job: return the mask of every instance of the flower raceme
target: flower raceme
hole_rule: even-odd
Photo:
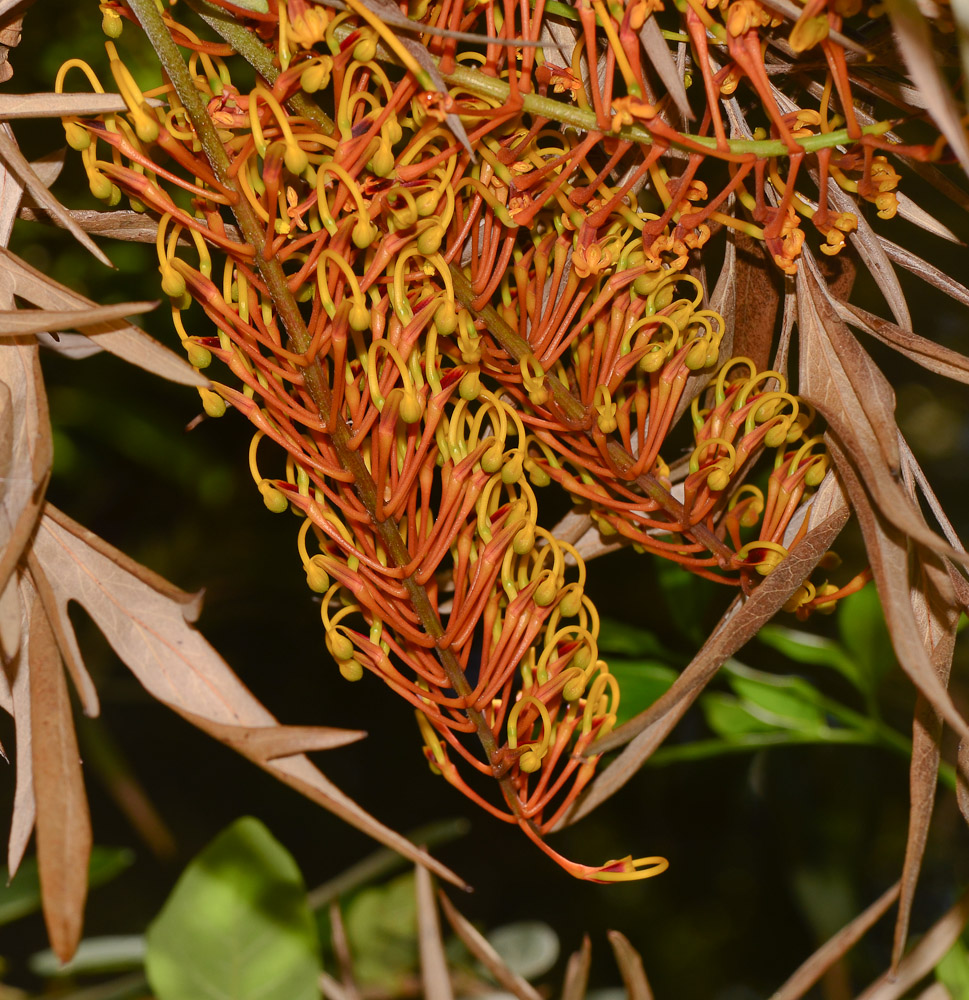
[[[794,187],[813,139],[822,186],[833,181],[891,214],[897,176],[880,153],[884,140],[854,120],[843,50],[828,37],[851,12],[844,3],[809,3],[790,37],[794,49],[820,45],[829,68],[819,112],[781,115],[765,75],[760,34],[777,23],[755,0],[683,4],[683,37],[693,44],[708,103],[696,136],[676,131],[671,98],[658,94],[636,34],[660,3],[577,3],[573,47],[534,44],[550,26],[542,5],[420,3],[410,12],[434,31],[406,44],[359,0],[339,12],[301,0],[278,0],[228,31],[231,42],[200,39],[167,5],[153,14],[188,56],[188,76],[206,108],[200,117],[175,80],[142,93],[110,40],[108,66],[127,112],[65,121],[68,143],[80,153],[95,197],[157,217],[158,268],[176,331],[192,365],[223,364],[236,381],[200,391],[205,412],[216,418],[232,405],[254,424],[249,467],[268,509],[300,516],[297,547],[309,588],[319,596],[327,647],[347,681],[373,672],[413,707],[429,766],[494,816],[516,824],[572,874],[600,882],[646,877],[666,868],[662,858],[628,859],[593,868],[564,860],[543,842],[596,772],[596,743],[615,726],[620,687],[598,651],[599,616],[585,589],[585,566],[574,546],[541,525],[539,494],[554,481],[608,534],[749,594],[808,529],[797,516],[825,475],[828,463],[809,408],[788,390],[785,376],[741,357],[723,362],[724,318],[704,305],[703,284],[684,269],[717,227],[737,228],[765,241],[778,265],[791,271],[804,239],[799,220],[812,219],[828,252],[838,252],[854,216],[813,207]],[[762,102],[769,132],[727,139],[720,110],[742,78]],[[833,607],[839,588],[805,582],[788,606],[800,615]],[[687,412],[694,441],[674,470],[661,455],[677,413]],[[108,37],[119,40],[130,8],[112,1],[101,5]],[[58,91],[77,72],[97,91],[105,89],[90,67],[74,59],[58,73]],[[307,336],[300,343],[280,318],[280,295],[293,301]],[[242,51],[256,61],[260,77],[247,91],[235,83]],[[500,780],[500,805],[478,790],[475,773]],[[757,484],[744,482],[765,453],[774,463]],[[707,54],[713,38],[730,57],[721,70]],[[195,312],[206,314],[213,333],[199,336]],[[710,382],[703,396],[689,388],[697,375]],[[846,130],[829,109],[839,95]],[[281,267],[283,292],[266,276]],[[476,28],[490,38],[462,42]]]

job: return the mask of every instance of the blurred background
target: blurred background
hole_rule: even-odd
[[[368,740],[315,758],[329,778],[386,824],[404,832],[433,820],[465,818],[468,832],[436,852],[476,890],[456,903],[468,917],[487,929],[516,920],[545,920],[559,936],[563,954],[547,980],[559,983],[567,954],[592,936],[594,987],[619,986],[605,930],[620,929],[641,953],[658,999],[745,1000],[768,996],[819,943],[888,888],[900,871],[906,834],[908,770],[904,754],[882,746],[820,743],[692,754],[681,749],[721,735],[712,706],[694,708],[673,734],[671,746],[595,814],[552,840],[557,851],[591,865],[626,855],[666,855],[671,869],[656,880],[606,887],[574,882],[514,830],[483,814],[427,769],[412,712],[370,675],[356,685],[343,681],[325,650],[318,606],[306,588],[295,546],[296,518],[267,513],[246,469],[249,426],[234,413],[185,429],[202,410],[195,391],[166,383],[105,353],[78,362],[46,351],[42,358],[55,435],[55,468],[48,498],[66,513],[182,588],[207,592],[199,628],[265,705],[284,722],[365,729]],[[296,858],[310,888],[332,878],[377,846],[192,728],[148,697],[81,612],[75,611],[79,639],[102,698],[103,717],[79,722],[96,844],[131,848],[132,866],[88,898],[86,934],[138,934],[155,915],[187,860],[240,814],[259,817]],[[606,616],[654,635],[664,652],[650,652],[642,633],[630,633],[627,673],[645,678],[630,699],[645,704],[668,671],[688,662],[732,594],[628,551],[589,564],[589,590]],[[778,624],[827,636],[849,655],[867,659],[874,693],[868,698],[830,666],[796,663],[775,645],[754,641],[739,657],[750,668],[802,677],[826,697],[864,715],[876,704],[883,723],[908,739],[914,692],[895,664],[870,593],[839,615],[801,625],[790,615]],[[901,425],[962,536],[969,537],[969,415],[964,388],[930,374],[876,344],[865,343],[896,385]],[[106,270],[60,230],[20,221],[10,247],[35,267],[102,304],[160,296],[154,247],[101,241],[117,270]],[[77,55],[107,69],[97,7],[45,4],[27,13],[9,91],[50,91],[60,63]],[[913,919],[916,933],[938,918],[969,879],[969,837],[950,788],[941,787]],[[963,352],[969,349],[965,314],[944,296],[902,273],[917,332]],[[884,968],[890,949],[890,920],[879,924],[817,994],[834,1000],[850,996]],[[42,919],[34,916],[0,927],[6,982],[34,991],[42,987],[27,961],[46,946]],[[969,274],[966,248],[939,242],[898,218],[885,226],[890,237],[958,276]],[[58,122],[14,124],[16,137],[30,159],[64,145]],[[95,208],[76,153],[71,152],[54,192],[71,208]],[[966,239],[969,228],[915,178],[906,177],[902,188]],[[118,798],[132,802],[132,781],[151,806],[145,839],[128,821]],[[957,705],[967,708],[965,635],[957,648],[952,686]],[[142,323],[159,341],[175,344],[164,305]],[[10,814],[15,771],[0,764],[0,816]],[[877,313],[885,308],[862,275],[853,300]],[[837,550],[860,563],[859,541],[850,528]],[[725,700],[737,693],[726,680],[712,686]],[[12,725],[3,718],[0,741],[13,746]]]

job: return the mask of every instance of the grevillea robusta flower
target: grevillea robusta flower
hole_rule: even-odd
[[[571,873],[599,881],[644,877],[666,868],[659,857],[588,867],[560,858],[543,839],[588,783],[597,764],[596,742],[615,725],[619,686],[598,651],[599,614],[584,592],[585,569],[578,551],[539,523],[539,493],[554,481],[590,514],[600,531],[749,593],[808,529],[803,509],[828,468],[812,410],[788,390],[784,375],[723,354],[725,320],[704,304],[704,286],[686,267],[719,227],[735,228],[764,241],[778,267],[793,272],[809,218],[826,253],[837,253],[858,219],[826,209],[831,182],[892,215],[898,178],[885,157],[887,123],[865,123],[853,109],[840,28],[858,11],[852,0],[809,2],[788,34],[788,52],[820,47],[827,67],[815,107],[785,111],[764,61],[782,20],[755,0],[679,4],[682,32],[664,33],[692,54],[707,102],[696,133],[681,131],[678,94],[664,93],[643,47],[662,5],[654,0],[534,4],[420,0],[404,15],[395,5],[351,0],[340,11],[301,0],[271,0],[262,13],[190,0],[225,40],[203,40],[181,22],[177,4],[102,2],[105,33],[119,40],[125,20],[164,30],[189,54],[186,73],[143,93],[110,40],[109,69],[128,112],[64,121],[68,142],[80,153],[95,197],[157,217],[158,267],[176,331],[194,366],[220,361],[237,381],[201,390],[204,410],[215,418],[232,405],[254,424],[249,466],[268,508],[299,513],[298,550],[310,589],[319,594],[327,647],[348,681],[373,672],[414,708],[430,767],[496,817],[515,823]],[[788,605],[790,611],[829,610],[845,588],[806,581]],[[662,452],[678,411],[691,422],[694,442],[673,470]],[[741,80],[759,104],[764,124],[752,129],[733,110]],[[85,64],[73,59],[58,73],[57,90],[77,71],[99,92],[104,85]],[[497,806],[464,773],[498,777],[504,801]],[[816,206],[795,186],[809,159],[820,193]],[[774,458],[760,485],[745,480],[764,453]],[[910,157],[932,156],[928,147],[903,147]],[[271,458],[259,446],[265,437],[280,447]],[[215,329],[200,334],[202,312]]]

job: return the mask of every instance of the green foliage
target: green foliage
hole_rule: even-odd
[[[284,997],[288,1000],[310,1000],[319,996],[318,980],[321,971],[316,926],[307,902],[303,878],[293,858],[257,818],[242,817],[220,834],[187,867],[147,935],[146,972],[158,1000],[255,1000],[267,997]]]
[[[935,972],[937,980],[945,986],[953,1000],[969,1000],[969,949],[960,938],[953,946],[937,966]]]
[[[416,970],[418,965],[417,922],[413,873],[406,873],[383,885],[362,890],[347,905],[344,918],[355,977],[361,985],[393,991],[400,988],[402,981]]]

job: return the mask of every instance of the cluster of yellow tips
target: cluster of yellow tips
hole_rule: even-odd
[[[189,362],[199,367],[222,361],[237,382],[201,391],[206,414],[219,417],[230,404],[255,424],[249,466],[266,506],[299,515],[298,549],[310,590],[320,595],[327,647],[348,681],[373,672],[414,707],[429,766],[495,816],[516,824],[573,874],[600,881],[645,877],[666,868],[663,859],[626,860],[592,868],[560,859],[542,838],[569,810],[596,770],[596,743],[615,726],[620,688],[598,650],[599,620],[576,548],[540,525],[538,491],[557,482],[600,528],[698,574],[751,591],[808,529],[801,511],[828,468],[810,409],[789,392],[783,374],[723,356],[724,318],[704,305],[704,287],[684,269],[719,227],[737,228],[765,241],[779,265],[791,270],[805,238],[798,219],[811,218],[828,253],[839,250],[855,216],[814,208],[794,189],[799,167],[814,148],[823,186],[832,180],[891,215],[897,177],[880,154],[878,130],[862,129],[846,101],[845,55],[826,32],[852,13],[842,4],[810,3],[790,34],[795,50],[821,45],[830,68],[818,110],[782,113],[767,86],[758,32],[777,25],[755,0],[684,4],[683,39],[693,43],[709,102],[697,134],[677,130],[672,100],[659,92],[638,36],[660,3],[580,1],[569,16],[505,3],[438,0],[410,6],[427,31],[420,43],[355,0],[340,12],[298,0],[278,0],[246,22],[222,21],[228,41],[202,40],[176,19],[177,8],[131,0],[139,19],[153,18],[187,54],[188,92],[173,78],[143,94],[110,41],[108,67],[127,112],[64,122],[69,144],[80,152],[94,196],[156,217],[159,277]],[[743,79],[764,102],[765,126],[755,134],[727,137],[719,108]],[[831,608],[840,591],[806,582],[788,605],[800,614]],[[692,422],[694,443],[682,457],[660,454],[680,413]],[[497,806],[467,782],[457,767],[499,779],[503,801]],[[130,8],[110,1],[101,4],[106,34],[117,40]],[[768,451],[774,462],[759,486],[745,483],[757,458]],[[73,59],[58,73],[81,72],[96,91],[105,89],[91,68]],[[711,38],[723,43],[729,58],[718,71],[707,52]],[[239,88],[242,55],[258,70],[256,85]],[[272,465],[258,447],[266,437],[280,446]],[[210,335],[197,332],[199,309],[215,326]],[[834,92],[841,97],[843,121],[829,111]],[[701,396],[690,388],[695,375],[709,382]],[[573,23],[571,51],[561,40]]]

